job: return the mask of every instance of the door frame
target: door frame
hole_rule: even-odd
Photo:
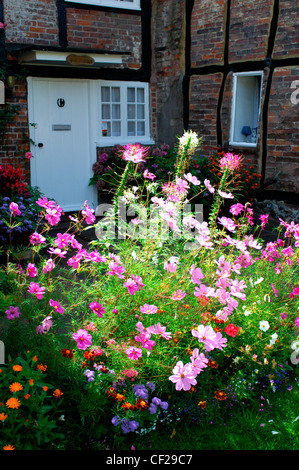
[[[28,111],[28,120],[30,143],[30,150],[33,156],[36,145],[36,132],[34,126],[33,127],[34,122],[31,122],[31,117],[34,117],[34,111],[33,94],[34,82],[53,82],[57,81],[88,83],[88,102],[89,130],[89,148],[87,154],[89,157],[89,166],[90,170],[89,175],[90,179],[93,175],[92,166],[96,162],[97,156],[97,138],[96,134],[97,122],[97,107],[96,90],[95,85],[92,80],[86,79],[58,78],[37,77],[31,76],[27,78],[27,89]],[[30,161],[30,184],[34,186],[38,186],[37,180],[36,161],[33,157]],[[95,209],[98,205],[98,194],[95,186],[91,186],[90,189],[92,200],[88,199],[88,205]],[[80,208],[75,209],[70,209],[70,212],[77,212]],[[82,201],[82,209],[83,207],[85,201]]]

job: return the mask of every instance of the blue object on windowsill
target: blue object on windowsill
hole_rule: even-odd
[[[242,130],[242,134],[246,136],[246,137],[250,135],[251,135],[251,130],[250,126],[243,126]]]

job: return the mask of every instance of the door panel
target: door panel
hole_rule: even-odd
[[[32,152],[34,157],[31,161],[31,184],[39,187],[46,197],[55,199],[65,212],[81,209],[86,199],[91,207],[95,207],[97,202],[94,188],[88,186],[89,179],[92,175],[92,166],[91,149],[90,136],[89,107],[89,82],[84,80],[54,80],[32,79],[31,88],[31,98],[29,108],[29,122],[36,124],[32,129],[32,138],[36,145]]]

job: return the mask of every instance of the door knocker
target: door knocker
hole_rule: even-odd
[[[57,101],[58,108],[59,107],[61,108],[65,106],[65,100],[61,98],[58,98]]]

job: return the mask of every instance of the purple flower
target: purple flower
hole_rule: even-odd
[[[7,319],[12,320],[19,317],[21,313],[17,307],[10,306],[8,310],[5,311],[5,313],[7,317]]]

